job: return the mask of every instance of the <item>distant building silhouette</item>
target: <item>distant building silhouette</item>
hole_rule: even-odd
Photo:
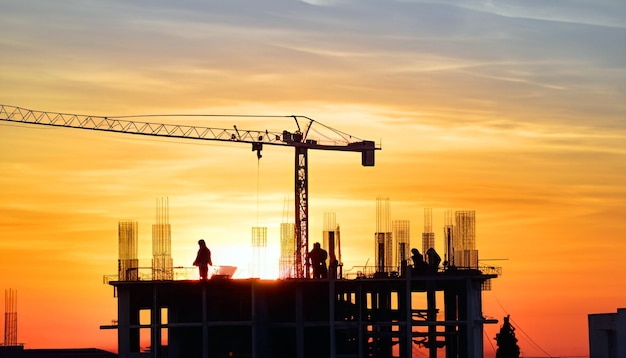
[[[621,358],[626,357],[626,308],[619,308],[616,313],[588,314],[588,321],[590,358]]]

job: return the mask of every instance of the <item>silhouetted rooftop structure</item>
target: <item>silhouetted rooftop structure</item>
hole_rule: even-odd
[[[457,270],[412,276],[409,270],[405,276],[364,276],[353,279],[289,279],[285,280],[229,279],[220,276],[207,280],[154,281],[150,280],[112,282],[118,299],[118,324],[101,326],[102,329],[118,329],[118,350],[120,358],[130,358],[144,354],[149,357],[188,358],[236,357],[292,357],[296,358],[331,357],[411,357],[416,347],[426,348],[432,358],[445,349],[447,357],[481,357],[483,352],[483,324],[498,322],[482,316],[481,292],[483,284],[498,275],[477,270]]]

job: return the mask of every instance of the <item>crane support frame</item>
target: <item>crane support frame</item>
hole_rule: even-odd
[[[295,211],[296,215],[295,222],[295,239],[296,243],[295,262],[296,270],[295,274],[297,278],[310,278],[310,263],[308,259],[309,246],[308,239],[309,224],[308,215],[308,148],[296,147],[295,154],[295,186],[296,190],[295,194]]]

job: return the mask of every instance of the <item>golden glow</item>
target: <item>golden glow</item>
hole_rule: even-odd
[[[624,97],[623,49],[612,46],[624,37],[611,12],[598,7],[592,20],[577,8],[534,14],[534,9],[504,9],[426,6],[414,2],[369,3],[372,8],[334,10],[334,1],[294,2],[287,12],[268,1],[263,16],[241,18],[225,9],[195,9],[184,1],[179,10],[194,21],[167,17],[170,11],[145,12],[130,5],[64,8],[42,2],[40,8],[8,3],[1,15],[0,103],[34,109],[105,116],[172,113],[304,115],[330,126],[382,145],[373,168],[362,168],[357,153],[309,152],[310,232],[312,242],[321,239],[323,212],[335,211],[341,232],[344,269],[372,262],[376,196],[390,197],[392,219],[410,219],[413,246],[419,247],[424,207],[432,208],[437,251],[443,251],[441,228],[445,209],[476,210],[479,258],[502,258],[503,276],[493,281],[493,292],[485,292],[483,314],[500,319],[507,313],[552,356],[587,355],[587,313],[613,312],[624,304],[626,231],[622,218],[626,217],[626,131],[623,125]],[[169,197],[174,266],[191,266],[200,237],[213,251],[215,264],[238,266],[236,277],[246,277],[250,262],[250,227],[268,226],[267,262],[271,272],[277,256],[279,224],[286,218],[293,220],[293,150],[265,147],[260,162],[246,145],[164,139],[0,122],[0,269],[3,287],[18,290],[19,340],[29,347],[116,347],[115,332],[97,329],[117,317],[112,288],[102,283],[102,275],[116,273],[118,220],[138,220],[140,260],[149,260],[156,197]],[[269,120],[247,120],[239,128],[266,129]],[[289,118],[282,121],[271,119],[272,130],[295,129]],[[546,355],[527,341],[520,340],[524,355]],[[202,125],[231,128],[236,119],[220,119],[219,125],[202,118]],[[570,25],[544,18],[549,13],[563,14]],[[525,20],[542,17],[542,28],[526,25]],[[393,23],[358,17],[372,12]],[[497,326],[486,330],[494,338]],[[591,20],[599,27],[586,27]]]

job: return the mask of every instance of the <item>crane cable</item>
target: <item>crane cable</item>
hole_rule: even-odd
[[[259,219],[260,203],[259,205],[260,199],[259,200],[260,194],[260,157],[257,157],[257,185],[256,192],[257,190],[256,207],[256,226],[259,227]]]
[[[552,355],[547,352],[528,335],[511,317],[510,319],[510,315],[508,312],[501,303],[497,296],[496,296],[494,291],[491,291],[495,300],[503,311],[503,312],[509,316],[509,319],[515,328],[520,330],[527,339],[537,348],[549,357],[553,357]]]
[[[489,343],[495,355],[497,353],[496,349],[493,343],[491,338],[489,336],[487,332],[487,330],[483,330],[485,338]]]

